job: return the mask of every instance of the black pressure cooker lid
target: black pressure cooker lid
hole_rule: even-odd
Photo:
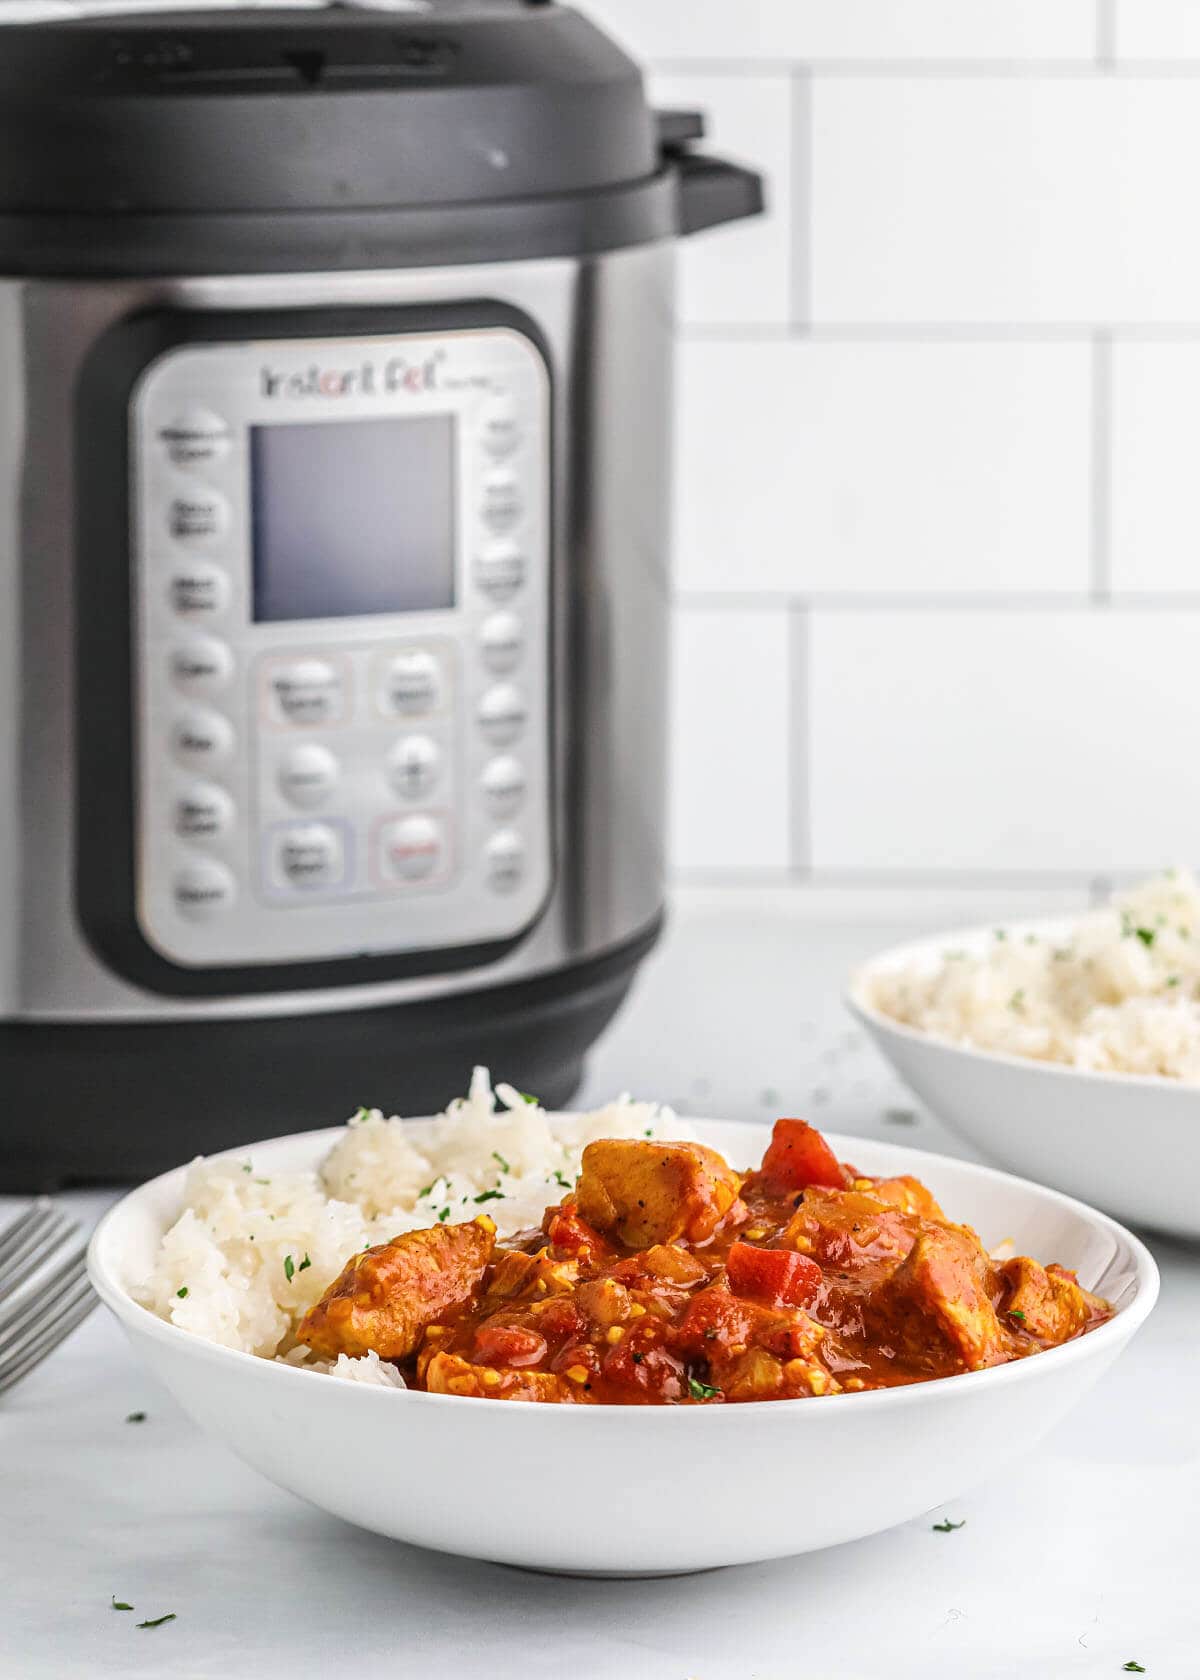
[[[193,273],[441,263],[608,249],[689,230],[680,190],[679,127],[664,136],[646,101],[640,71],[618,46],[580,14],[547,0],[379,0],[374,4],[122,13],[73,0],[38,3],[17,0],[0,32],[0,272]],[[708,222],[755,210],[754,176],[742,175],[744,207],[709,205]],[[697,198],[713,197],[712,164]]]

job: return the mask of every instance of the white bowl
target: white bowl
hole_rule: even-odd
[[[948,947],[976,953],[994,942],[991,926],[900,945],[876,956],[855,973],[845,999],[848,1006],[904,1080],[944,1123],[1004,1166],[1088,1200],[1133,1223],[1190,1238],[1200,1238],[1200,1087],[1163,1077],[1089,1071],[954,1043],[898,1022],[879,1011],[870,1001],[876,977],[915,964],[934,963]],[[1069,936],[1070,922],[1039,920],[1010,925],[1005,931],[1015,943],[1028,934],[1056,942]]]
[[[1096,1382],[1149,1314],[1159,1289],[1155,1263],[1141,1243],[1110,1220],[1057,1194],[980,1167],[891,1145],[832,1135],[835,1151],[869,1173],[914,1172],[926,1180],[954,1218],[971,1222],[990,1245],[1010,1236],[1020,1251],[1075,1267],[1084,1283],[1118,1306],[1116,1317],[1078,1341],[1006,1366],[889,1391],[713,1407],[579,1407],[482,1401],[365,1386],[227,1350],[161,1320],[131,1300],[128,1287],[148,1271],[160,1234],[179,1212],[185,1168],[166,1174],[128,1195],[104,1218],[90,1245],[92,1282],[145,1360],[196,1422],[277,1484],[351,1523],[433,1549],[544,1570],[623,1575],[677,1573],[815,1550],[880,1531],[950,1499],[1029,1448]],[[313,1166],[339,1133],[327,1130],[251,1146],[255,1165],[278,1171]],[[696,1133],[741,1168],[758,1160],[769,1136],[765,1126],[701,1122]]]

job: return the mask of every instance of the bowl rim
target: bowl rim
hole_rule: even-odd
[[[1061,1370],[1069,1362],[1101,1357],[1110,1347],[1114,1357],[1148,1317],[1159,1297],[1159,1267],[1144,1242],[1117,1221],[1071,1196],[996,1168],[890,1141],[826,1132],[841,1159],[856,1144],[878,1145],[910,1162],[948,1166],[994,1183],[1017,1187],[1080,1217],[1112,1239],[1133,1273],[1133,1296],[1105,1324],[1069,1342],[1006,1364],[898,1387],[821,1397],[860,1407],[903,1409],[913,1404],[934,1403],[948,1395],[1033,1379],[1030,1372]],[[266,1381],[311,1383],[320,1373],[223,1346],[165,1320],[136,1301],[109,1268],[104,1253],[115,1227],[167,1180],[186,1174],[186,1162],[128,1191],[100,1220],[87,1246],[88,1275],[97,1294],[134,1339],[143,1336],[169,1353],[251,1373]],[[612,1418],[645,1417],[642,1428],[661,1427],[664,1418],[701,1417],[778,1414],[782,1419],[824,1415],[827,1407],[810,1405],[811,1397],[713,1406],[557,1406],[553,1413]],[[328,1383],[330,1395],[356,1393],[360,1398],[343,1404],[391,1404],[461,1408],[466,1397],[344,1381]],[[233,1158],[268,1147],[307,1144],[316,1158],[345,1128],[288,1134],[214,1153],[208,1160]],[[487,1407],[488,1414],[519,1417],[547,1413],[546,1405],[531,1401],[508,1401]],[[766,1123],[687,1116],[688,1126],[762,1126]],[[692,1422],[683,1427],[735,1427]],[[607,1422],[598,1427],[629,1427]]]
[[[1043,937],[1070,929],[1078,918],[1054,917],[952,927],[940,933],[898,943],[874,954],[852,970],[841,993],[844,1005],[864,1026],[925,1048],[973,1060],[1083,1082],[1142,1090],[1195,1095],[1200,1101],[1200,1084],[1166,1075],[1082,1068],[1066,1063],[1049,1061],[965,1043],[898,1020],[877,1008],[865,995],[865,988],[874,977],[899,964],[902,960],[936,952],[953,941],[966,946],[987,939],[1000,927],[1008,937],[1034,932]]]

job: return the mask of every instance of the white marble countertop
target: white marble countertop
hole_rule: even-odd
[[[42,1368],[0,1401],[0,1680],[167,1679],[476,1675],[505,1680],[1053,1680],[1117,1675],[1134,1659],[1156,1680],[1195,1680],[1200,1673],[1200,1542],[1200,1250],[1151,1237],[1165,1280],[1160,1307],[1120,1365],[1039,1450],[945,1512],[965,1527],[935,1533],[932,1514],[887,1534],[822,1554],[675,1580],[624,1583],[556,1579],[433,1555],[355,1531],[278,1491],[204,1438],[132,1358],[115,1326],[101,1310]],[[635,999],[594,1055],[583,1100],[600,1100],[624,1086],[699,1113],[757,1118],[798,1111],[836,1129],[964,1153],[893,1081],[841,1012],[837,992],[848,963],[916,930],[913,921],[867,913],[827,920],[780,894],[682,893],[669,940],[650,965]],[[91,1220],[109,1198],[79,1194],[64,1198]],[[177,1619],[151,1631],[133,1624],[174,1611]],[[112,1596],[135,1604],[136,1614],[113,1612]]]

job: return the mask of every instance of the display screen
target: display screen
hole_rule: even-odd
[[[256,621],[302,620],[444,609],[454,605],[454,418],[441,416],[253,426],[251,430],[251,494],[253,537],[254,617]]]

